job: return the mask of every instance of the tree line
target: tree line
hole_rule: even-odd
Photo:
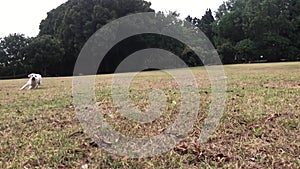
[[[8,36],[0,39],[0,77],[11,77],[22,76],[30,72],[37,72],[47,76],[72,75],[73,69],[78,55],[81,49],[90,36],[103,26],[116,19],[130,14],[142,12],[155,12],[151,7],[151,3],[143,0],[70,0],[47,13],[47,17],[40,24],[40,31],[37,37],[26,37],[21,34],[11,34]],[[209,8],[201,18],[189,16],[183,21],[179,19],[170,21],[173,24],[181,24],[185,21],[190,23],[200,28],[211,42],[217,50],[224,64],[258,62],[299,61],[300,55],[300,0],[228,0],[219,6],[215,16]],[[186,50],[186,46],[169,37],[148,34],[132,37],[115,46],[106,56],[98,73],[112,73],[120,62],[127,56],[136,51],[147,48],[160,48],[172,51],[182,59],[189,66],[199,66],[204,65],[192,51]],[[180,16],[175,12],[171,12],[167,15],[164,15],[167,20],[171,15]]]

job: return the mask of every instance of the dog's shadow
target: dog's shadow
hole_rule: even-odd
[[[21,91],[42,91],[48,89],[45,87],[38,87],[40,88],[31,89],[27,88],[22,90],[18,89]]]

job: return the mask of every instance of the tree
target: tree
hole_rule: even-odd
[[[128,56],[140,50],[146,49],[153,48],[163,49],[172,53],[178,56],[189,66],[198,66],[203,65],[197,55],[192,51],[186,45],[174,38],[158,34],[145,33],[133,36],[123,40],[114,46],[107,54],[103,60],[101,64],[100,69],[98,73],[113,73],[120,63]],[[143,24],[136,25],[135,22],[130,20],[126,21],[129,30],[146,30],[145,26],[146,27],[151,27],[152,30],[159,30],[164,29],[171,30],[174,32],[182,32],[187,31],[188,28],[185,25],[182,20],[178,19],[178,14],[175,12],[170,12],[166,14],[162,12],[158,12],[155,16],[156,19],[152,20],[152,18],[142,18]],[[148,63],[154,63],[152,59],[155,58],[155,63],[158,60],[164,65],[171,66],[167,68],[177,68],[183,65],[178,64],[173,64],[168,65],[169,61],[168,57],[162,56],[158,59],[155,57],[150,56],[146,55],[147,59],[143,60],[139,60],[141,65]],[[133,71],[134,68],[128,68],[128,70]],[[163,26],[161,27],[157,25]],[[118,36],[117,34],[114,36]],[[187,39],[191,40],[190,38]],[[201,39],[198,40],[201,41]]]
[[[255,56],[256,47],[255,44],[252,40],[248,39],[245,39],[237,43],[237,45],[235,47],[236,51],[236,55],[235,60],[238,62],[243,62],[241,61],[247,62],[251,62],[259,58],[257,57],[258,58],[253,57]]]
[[[49,12],[47,18],[41,22],[40,27],[40,31],[39,35],[50,35],[54,37],[60,41],[62,45],[65,50],[64,56],[62,60],[62,64],[64,65],[64,72],[60,72],[64,75],[68,75],[72,74],[75,62],[80,51],[83,46],[90,36],[94,33],[100,28],[109,22],[120,17],[130,14],[134,13],[143,12],[148,12],[153,11],[150,7],[151,3],[147,2],[143,0],[70,0],[57,8]]]
[[[217,42],[221,45],[218,45],[218,52],[221,57],[223,64],[229,64],[236,63],[237,61],[236,54],[235,56],[236,51],[235,46],[232,44],[233,43],[227,40],[225,40],[221,42]]]
[[[299,51],[300,47],[299,42],[299,21],[298,23],[300,2],[299,0],[230,0],[223,3],[219,8],[216,14],[216,20],[213,27],[214,36],[214,40],[219,52],[225,54],[221,51],[224,49],[223,41],[228,42],[237,48],[231,55],[239,57],[243,52],[243,58],[247,57],[246,61],[252,60],[262,55],[269,61],[279,61],[283,59],[288,60],[296,60],[299,56]],[[233,57],[226,54],[228,56],[222,56],[223,58],[228,57],[226,62],[230,61],[232,63],[234,62]],[[251,51],[245,52],[251,48],[255,51],[249,52]]]
[[[59,74],[61,70],[60,69],[62,65],[60,65],[60,63],[62,59],[64,54],[64,50],[61,45],[60,41],[53,37],[49,35],[42,35],[44,36],[39,36],[33,39],[31,43],[26,47],[24,49],[25,56],[28,58],[28,62],[27,62],[30,67],[31,72],[39,72],[44,76],[49,75],[53,76]]]
[[[205,14],[201,19],[198,27],[203,31],[208,38],[212,41],[213,39],[212,25],[215,20],[212,14],[212,13],[211,9],[208,9]]]
[[[188,16],[185,20],[191,23],[199,28],[209,39],[213,44],[213,35],[212,26],[215,20],[212,14],[212,13],[211,9],[207,9],[207,10],[204,15],[203,15],[201,19],[195,18],[197,17],[193,18],[190,16]]]
[[[27,38],[22,34],[10,34],[10,35],[1,39],[0,44],[0,64],[2,68],[0,74],[1,76],[5,76],[12,75],[14,78],[17,74],[21,74],[25,72],[26,72],[26,67],[25,63],[27,58],[24,54],[24,47],[28,46],[31,40],[31,38]]]

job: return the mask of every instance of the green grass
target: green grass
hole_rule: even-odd
[[[300,168],[300,62],[290,63],[231,65],[225,66],[227,78],[227,98],[225,112],[217,130],[206,143],[197,145],[196,141],[199,136],[203,122],[209,109],[210,97],[210,83],[204,68],[192,68],[198,83],[201,102],[201,106],[198,117],[194,127],[185,140],[181,142],[173,149],[162,155],[154,157],[141,159],[129,159],[125,157],[119,157],[108,153],[98,147],[84,132],[74,112],[72,89],[72,78],[68,77],[58,78],[44,78],[41,89],[30,91],[26,90],[22,91],[17,90],[27,80],[0,80],[0,168],[80,168],[86,164],[91,168]],[[141,72],[131,83],[130,91],[131,104],[143,110],[147,110],[150,105],[148,95],[152,90],[157,89],[164,91],[167,96],[168,108],[164,111],[159,119],[150,124],[140,124],[131,122],[121,117],[114,105],[110,94],[112,77],[111,75],[96,76],[96,93],[98,105],[106,120],[118,131],[128,136],[141,137],[147,137],[156,135],[175,121],[180,103],[180,94],[178,86],[171,77],[162,72]]]

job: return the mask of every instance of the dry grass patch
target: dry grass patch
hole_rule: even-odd
[[[19,87],[27,80],[25,79],[15,81],[9,80],[0,81],[0,168],[79,168],[87,166],[91,168],[296,168],[300,168],[300,96],[300,63],[280,63],[276,64],[230,65],[224,67],[228,78],[227,101],[224,115],[215,134],[204,144],[198,144],[197,139],[200,134],[203,122],[209,109],[210,97],[210,85],[205,68],[192,68],[198,82],[201,102],[201,108],[198,114],[197,122],[187,138],[167,153],[156,157],[140,159],[129,159],[125,157],[118,157],[102,150],[85,134],[75,115],[72,99],[72,78],[44,78],[41,89],[29,91],[18,91]],[[154,71],[141,73],[133,81],[130,88],[130,96],[132,105],[142,110],[146,110],[150,107],[148,95],[153,89],[159,89],[165,92],[167,99],[167,109],[163,112],[161,117],[152,123],[144,124],[133,123],[120,115],[118,108],[113,105],[110,93],[111,89],[112,75],[96,76],[96,93],[99,109],[109,123],[118,131],[128,136],[145,137],[157,135],[173,123],[177,116],[180,103],[180,93],[177,85],[171,77],[163,73]]]

